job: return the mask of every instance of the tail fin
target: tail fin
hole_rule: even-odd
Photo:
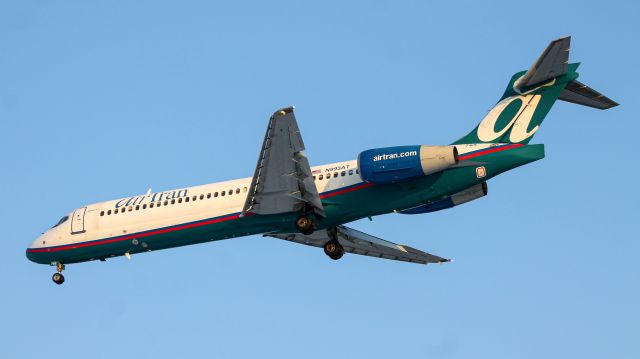
[[[607,109],[619,105],[601,94],[576,80],[578,76],[577,70],[579,63],[568,64],[571,37],[566,37],[552,41],[529,70],[516,73],[511,79],[503,95],[498,102],[488,113],[474,130],[453,144],[481,143],[485,142],[496,143],[528,143],[538,129],[547,114],[557,99],[578,104],[601,109]]]

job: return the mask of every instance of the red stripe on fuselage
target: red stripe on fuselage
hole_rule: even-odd
[[[322,199],[327,198],[346,193],[370,187],[374,185],[373,183],[363,183],[358,185],[357,185],[343,189],[334,191],[333,192],[329,192],[325,194],[321,194],[320,197]]]
[[[233,214],[212,219],[180,225],[172,227],[155,230],[113,238],[65,245],[55,247],[39,248],[30,248],[26,251],[29,253],[52,252],[64,250],[74,249],[117,242],[130,239],[141,238],[159,234],[168,233],[180,230],[218,223],[239,218],[240,214]],[[249,212],[245,215],[251,215]]]
[[[488,154],[497,152],[514,148],[523,146],[523,144],[512,144],[508,145],[490,148],[483,150],[481,150],[460,156],[458,160],[463,161],[472,158]]]
[[[132,239],[140,238],[192,228],[223,222],[240,218],[240,214],[231,214],[207,220],[199,221],[176,226],[128,235],[114,238],[77,243],[70,244],[53,247],[39,248],[28,248],[26,252],[33,253],[52,252],[93,246],[117,242]],[[488,154],[523,146],[523,144],[510,144],[502,146],[490,148],[473,152],[460,156],[458,160],[462,161]],[[374,186],[374,183],[363,183],[342,189],[328,192],[324,194],[320,194],[321,199],[327,198]],[[253,215],[253,213],[248,213],[244,215]]]
[[[27,253],[34,253],[53,252],[87,247],[111,243],[133,239],[147,237],[160,234],[168,233],[180,230],[203,226],[236,219],[240,218],[240,214],[233,214],[206,220],[193,222],[176,226],[132,234],[114,238],[76,243],[52,247],[38,248],[28,248]],[[373,183],[364,183],[356,185],[324,194],[320,194],[320,198],[326,198],[335,196],[373,186]],[[244,215],[247,216],[254,215],[254,213],[249,212]]]

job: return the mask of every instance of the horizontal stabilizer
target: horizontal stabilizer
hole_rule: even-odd
[[[571,37],[569,36],[552,41],[532,66],[514,85],[515,88],[522,89],[547,81],[567,73]]]
[[[619,105],[616,102],[578,81],[574,80],[569,82],[558,99],[565,101],[599,109],[608,109]]]

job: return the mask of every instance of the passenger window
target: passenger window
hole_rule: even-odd
[[[140,205],[136,205],[136,209],[135,207],[136,211],[140,209]]]
[[[218,197],[218,192],[214,192],[214,197]]]
[[[197,196],[195,194],[192,198],[193,201],[196,201],[197,200]]]
[[[211,197],[211,193],[207,193],[207,199],[210,199]]]
[[[129,206],[128,209],[129,213],[130,212],[133,210],[133,206]]]
[[[341,176],[345,176],[346,175],[346,171],[342,171],[341,174]]]
[[[247,191],[247,187],[243,187],[243,192],[246,193]]]
[[[231,195],[233,194],[233,190],[229,189],[231,190],[228,190],[228,194]]]
[[[338,172],[334,172],[334,173],[333,177],[336,178],[338,177]]]
[[[164,202],[164,206],[167,206],[168,204],[168,200],[165,200]]]
[[[319,180],[323,180],[323,177],[325,176],[321,175],[319,176]]]
[[[239,194],[240,193],[240,189],[238,187],[236,190],[236,194]]]
[[[111,212],[113,211],[109,210],[107,211],[107,215],[111,215]]]
[[[205,197],[204,196],[202,193],[200,196],[200,200],[201,200]]]
[[[149,208],[154,208],[154,203],[153,202],[149,204]]]
[[[146,209],[147,208],[147,204],[144,204],[143,207],[143,209]]]
[[[357,168],[356,170],[356,174],[359,174],[359,170]]]
[[[221,191],[221,196],[225,196],[226,192],[225,191]]]
[[[100,216],[104,216],[104,211],[101,211],[100,214]]]
[[[172,199],[171,202],[172,205],[175,204],[175,199]]]
[[[114,212],[114,214],[117,214],[119,211],[119,209],[115,209]]]
[[[349,171],[349,175],[353,175],[353,169],[352,169],[350,170]]]

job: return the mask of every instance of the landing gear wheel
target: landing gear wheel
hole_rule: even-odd
[[[54,273],[52,277],[52,279],[55,283],[59,285],[63,284],[65,280],[64,276],[60,273]]]
[[[61,263],[58,262],[56,265],[57,273],[54,273],[52,277],[52,279],[56,284],[60,285],[64,283],[65,279],[63,275],[62,276],[62,272],[65,268],[65,265]]]
[[[342,245],[336,240],[332,240],[324,244],[324,253],[332,259],[335,260],[341,259],[344,253],[344,249]]]
[[[295,225],[298,230],[299,231],[303,234],[308,235],[312,234],[314,231],[314,226],[313,221],[309,218],[305,216],[301,216],[296,220]]]

